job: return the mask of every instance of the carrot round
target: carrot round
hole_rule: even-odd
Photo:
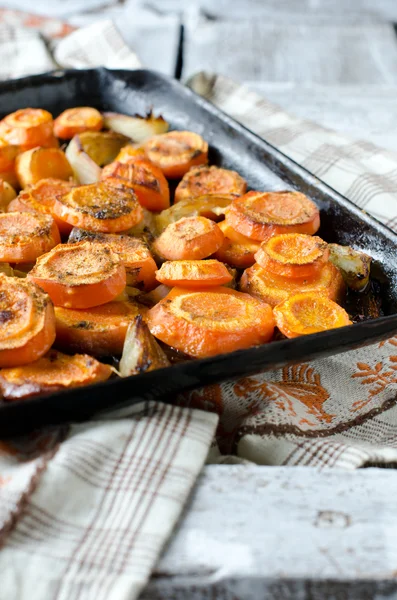
[[[276,234],[287,233],[303,233],[312,235],[319,229],[320,219],[318,207],[305,195],[298,192],[261,192],[251,191],[231,203],[226,215],[226,220],[235,230],[252,239],[259,241],[263,241]]]
[[[241,291],[248,293],[258,298],[274,307],[296,293],[305,292],[311,292],[324,295],[337,302],[341,300],[345,292],[345,285],[340,271],[330,263],[326,263],[313,277],[307,278],[290,278],[276,275],[264,269],[257,264],[245,270],[240,281],[240,287]]]
[[[17,188],[19,184],[15,170],[15,164],[17,155],[22,151],[18,145],[9,144],[3,141],[0,141],[0,178],[10,184],[12,187]]]
[[[47,178],[41,180],[27,190],[22,191],[9,205],[8,211],[32,212],[36,212],[48,214],[52,216],[57,225],[61,235],[68,235],[72,229],[71,225],[60,219],[55,214],[53,210],[54,199],[59,199],[66,195],[76,185],[71,182],[53,178]]]
[[[224,237],[223,233],[214,222],[204,217],[191,217],[183,218],[176,222],[169,225],[156,240],[153,245],[154,251],[162,258],[169,260],[199,260],[209,256],[218,250],[222,244]]]
[[[11,368],[2,369],[0,373],[0,389],[5,401],[11,401],[25,399],[41,394],[48,394],[74,387],[87,385],[106,380],[111,376],[112,370],[110,366],[99,362],[92,357],[87,355],[68,356],[55,350],[50,350],[46,355],[28,365]]]
[[[151,211],[160,211],[166,209],[170,206],[170,196],[168,183],[162,171],[147,160],[135,159],[128,162],[114,162],[104,167],[101,178],[106,179],[109,177],[118,178],[127,180],[133,187],[141,206]]]
[[[106,234],[90,232],[74,229],[69,238],[69,243],[73,243],[77,241],[89,241],[95,243],[108,245],[119,257],[124,265],[126,270],[126,277],[127,285],[148,291],[153,289],[157,285],[156,274],[157,266],[146,244],[141,240],[128,235]]]
[[[277,275],[294,278],[310,277],[314,275],[318,269],[322,268],[329,257],[329,253],[328,244],[318,237],[304,234],[282,234],[272,237],[267,241],[263,242],[255,256],[257,263],[263,268],[268,270]]]
[[[81,352],[96,356],[102,356],[121,355],[125,338],[129,323],[139,314],[138,305],[130,302],[113,301],[103,305],[83,310],[75,310],[62,307],[55,307],[56,327],[56,346],[69,352]]]
[[[225,237],[221,246],[213,255],[214,258],[234,268],[245,269],[253,265],[255,262],[254,256],[258,249],[258,245],[253,242],[250,244],[246,244],[236,243]]]
[[[17,111],[6,116],[0,123],[0,138],[11,144],[23,146],[24,150],[45,144],[53,138],[53,120],[52,115],[47,111],[42,109],[26,108]]]
[[[29,363],[39,358],[48,351],[55,339],[55,319],[53,306],[47,294],[34,284],[26,280],[0,274],[0,367],[12,367]]]
[[[89,230],[108,233],[125,231],[140,222],[143,218],[143,211],[132,188],[129,184],[118,179],[110,179],[92,184],[77,187],[61,198],[54,199],[53,212],[58,218],[74,226]]]
[[[166,177],[171,178],[178,178],[183,177],[191,167],[206,164],[208,159],[208,145],[199,134],[188,131],[173,131],[150,138],[144,145],[147,156],[151,162],[160,168]]]
[[[28,279],[35,282],[47,292],[55,306],[63,306],[67,308],[88,308],[101,305],[112,300],[124,290],[126,283],[126,277],[125,268],[120,259],[108,246],[103,246],[89,242],[79,242],[81,243],[59,245],[50,252],[40,257],[33,268],[28,274]]]
[[[204,165],[190,169],[183,177],[183,178],[176,188],[174,201],[178,202],[185,199],[211,194],[231,194],[237,196],[243,195],[246,191],[247,183],[237,172],[213,166]]]
[[[300,336],[342,327],[352,324],[346,311],[336,303],[324,296],[314,293],[301,293],[292,296],[274,308],[274,314],[277,326],[284,335],[289,338],[294,338]]]
[[[123,163],[125,162],[129,162],[133,159],[146,159],[146,154],[145,149],[141,146],[132,144],[128,144],[121,149],[115,159],[114,158],[115,162],[119,162]]]
[[[40,256],[53,248],[60,243],[60,236],[57,226],[51,216],[37,213],[21,212],[8,212],[0,214],[0,261],[5,262],[20,263],[33,262]]]
[[[98,131],[102,129],[103,123],[103,118],[100,112],[94,108],[90,107],[75,107],[64,111],[54,120],[54,132],[57,137],[64,139],[70,139],[75,135],[87,131]]]
[[[148,311],[146,319],[151,333],[165,343],[193,357],[202,358],[249,347],[269,341],[273,335],[274,325],[272,310],[269,306],[247,295],[225,287],[218,287],[203,291],[196,291],[175,287],[166,297]]]
[[[25,188],[29,185],[34,185],[42,179],[49,178],[54,178],[66,180],[73,178],[73,171],[63,151],[57,148],[50,148],[36,147],[19,154],[16,159],[16,173],[21,187]]]
[[[219,286],[228,283],[232,280],[232,276],[224,264],[216,260],[189,260],[171,261],[163,263],[161,267],[156,274],[157,281],[171,287],[175,286],[191,288],[201,288]]]

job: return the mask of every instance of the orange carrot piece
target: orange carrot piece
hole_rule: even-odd
[[[202,288],[220,286],[231,281],[233,277],[224,264],[216,260],[185,260],[165,262],[157,272],[156,277],[159,282],[171,287],[176,286],[190,288]]]
[[[303,194],[296,192],[261,192],[251,191],[231,203],[226,215],[226,220],[235,230],[252,239],[259,241],[267,240],[273,235],[285,233],[302,233],[313,235],[319,229],[320,219],[318,207]]]
[[[128,235],[95,233],[77,229],[74,229],[69,238],[69,243],[84,241],[108,245],[120,258],[126,269],[126,277],[127,285],[148,291],[153,289],[157,285],[156,274],[157,266],[146,244],[141,240]]]
[[[10,277],[0,274],[0,367],[12,367],[29,363],[39,358],[48,351],[55,339],[55,319],[53,306],[48,296],[36,284],[14,277]]]
[[[264,242],[263,242],[255,256],[257,263],[263,268],[268,270],[277,275],[293,278],[308,278],[314,276],[318,269],[322,268],[329,257],[329,253],[328,244],[318,237],[304,234],[281,234],[275,236]]]
[[[311,292],[324,295],[337,302],[342,299],[346,288],[340,271],[330,263],[326,263],[313,277],[307,278],[290,278],[276,275],[264,269],[257,264],[245,270],[240,281],[240,287],[241,291],[248,293],[260,299],[273,307],[282,302],[292,295],[302,292]]]
[[[176,222],[169,225],[156,240],[153,245],[153,250],[162,258],[169,260],[199,260],[209,256],[218,250],[222,244],[224,237],[223,233],[214,222],[204,217],[190,217],[183,218]]]
[[[175,190],[175,203],[185,199],[197,197],[204,195],[215,194],[231,194],[237,196],[243,195],[246,191],[247,183],[237,172],[213,166],[202,165],[198,167],[192,168],[185,174]]]
[[[129,162],[133,159],[145,159],[146,157],[145,149],[141,146],[132,144],[128,144],[122,148],[114,160],[117,162],[125,163],[123,162]]]
[[[126,162],[114,162],[104,167],[101,178],[106,179],[110,177],[124,179],[128,181],[133,187],[141,206],[151,211],[160,211],[166,209],[170,206],[170,196],[168,182],[160,169],[147,160],[137,159]]]
[[[47,111],[42,109],[26,108],[17,111],[6,116],[0,123],[0,138],[11,144],[23,146],[25,150],[48,143],[53,138],[53,122],[52,115]]]
[[[216,287],[206,291],[191,290],[174,287],[170,293],[147,313],[147,323],[152,334],[165,343],[193,357],[203,358],[248,347],[269,341],[273,335],[274,325],[272,310],[269,306],[247,295],[225,287]]]
[[[301,293],[292,296],[274,308],[274,314],[277,326],[286,337],[291,338],[346,326],[352,324],[346,311],[336,303],[324,296],[316,293]]]
[[[225,237],[221,247],[213,254],[214,258],[234,268],[244,269],[252,266],[255,262],[254,256],[258,249],[258,245],[253,241],[249,244],[236,243]]]
[[[131,185],[118,179],[110,178],[104,181],[74,188],[67,194],[61,198],[54,199],[53,212],[57,217],[73,226],[88,230],[109,233],[115,233],[128,230],[133,227],[143,219],[143,210],[139,203]]]
[[[87,131],[98,131],[102,129],[103,125],[103,118],[100,112],[94,108],[90,107],[75,107],[64,111],[54,120],[54,132],[57,137],[64,139],[70,139],[75,135]]]
[[[53,178],[47,178],[41,180],[33,186],[29,186],[29,189],[23,191],[9,204],[8,211],[32,212],[36,212],[48,214],[52,216],[57,225],[61,235],[68,235],[72,228],[69,224],[63,221],[54,213],[53,208],[54,200],[59,199],[66,195],[76,185],[72,182]]]
[[[63,151],[57,148],[50,148],[36,147],[18,155],[16,159],[16,173],[21,187],[25,188],[29,185],[33,185],[46,178],[55,178],[65,180],[70,180],[73,176],[73,171]]]
[[[208,159],[208,145],[199,134],[188,131],[174,131],[162,134],[149,139],[144,146],[147,156],[151,162],[160,168],[166,177],[173,179],[183,177],[191,167],[206,164]]]
[[[107,380],[113,371],[110,366],[99,362],[92,357],[87,355],[69,356],[51,349],[47,355],[27,365],[14,368],[2,369],[0,373],[0,389],[5,401],[23,400],[42,394],[48,394],[67,389],[91,384]]]
[[[260,242],[252,239],[242,234],[237,231],[225,220],[218,223],[218,225],[224,234],[224,236],[236,244],[249,245],[255,245],[259,250]]]
[[[140,312],[137,303],[113,301],[102,305],[83,310],[75,310],[62,307],[55,307],[56,327],[56,346],[68,352],[78,352],[85,353],[95,356],[102,356],[121,355],[128,326],[135,316]]]
[[[6,213],[0,213],[0,261],[4,262],[19,263],[33,262],[40,256],[53,248],[60,243],[60,237],[58,229],[54,221],[51,216],[37,213],[19,212],[8,212]]]
[[[62,306],[66,308],[88,308],[101,305],[114,299],[124,290],[126,283],[126,277],[125,268],[120,259],[108,246],[87,242],[78,242],[80,243],[58,245],[50,252],[42,256],[38,259],[34,268],[28,273],[27,278],[36,283],[49,294],[55,306]]]

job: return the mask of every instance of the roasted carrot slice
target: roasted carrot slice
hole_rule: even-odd
[[[12,187],[17,188],[19,184],[15,170],[15,164],[17,155],[21,152],[20,146],[16,145],[8,144],[4,141],[0,141],[0,178],[10,184]]]
[[[16,199],[16,193],[14,189],[9,183],[5,181],[0,178],[0,212],[6,212],[12,200]]]
[[[176,188],[174,201],[178,202],[185,199],[192,198],[208,194],[231,194],[237,196],[243,195],[246,191],[247,183],[237,172],[213,166],[202,165],[191,169],[183,176],[183,178]]]
[[[89,230],[101,232],[116,232],[125,231],[137,224],[143,219],[143,211],[131,185],[118,179],[110,179],[89,185],[80,186],[73,189],[66,195],[61,198],[55,198],[53,208],[54,213],[60,219],[74,226]]]
[[[254,256],[258,249],[258,245],[253,242],[250,244],[246,244],[236,243],[225,237],[221,247],[213,254],[214,258],[232,267],[242,269],[252,266],[255,262]]]
[[[188,217],[171,224],[166,228],[153,244],[154,251],[162,258],[169,260],[199,260],[207,257],[216,252],[222,244],[224,237],[222,232],[214,222],[204,217]]]
[[[201,358],[248,347],[269,341],[273,334],[274,322],[271,307],[247,295],[225,287],[218,287],[203,291],[196,291],[175,287],[165,298],[148,311],[146,319],[150,330],[153,335],[170,346],[191,356]]]
[[[20,367],[3,369],[0,373],[0,389],[5,400],[10,401],[30,398],[40,394],[48,394],[74,387],[87,385],[107,380],[112,372],[111,367],[99,362],[92,357],[87,355],[69,356],[51,349],[47,355],[25,366]]]
[[[55,319],[53,306],[47,294],[34,284],[26,280],[0,274],[0,367],[12,367],[29,363],[39,358],[48,351],[55,339]]]
[[[208,159],[208,145],[201,136],[195,133],[187,131],[174,131],[155,136],[147,141],[144,146],[147,156],[151,162],[160,168],[166,177],[171,178],[178,178],[183,177],[191,167],[206,164]]]
[[[101,305],[114,299],[124,290],[126,283],[126,277],[125,268],[120,259],[108,246],[96,244],[89,242],[79,242],[81,243],[59,245],[50,252],[40,257],[35,266],[28,274],[27,278],[36,283],[49,294],[55,306],[63,306],[67,308],[88,308]]]
[[[159,282],[172,287],[175,286],[190,288],[203,288],[223,285],[231,281],[233,277],[224,264],[216,260],[185,260],[165,262],[157,272],[156,277]]]
[[[75,135],[87,131],[99,131],[103,125],[103,118],[100,112],[94,108],[90,107],[75,107],[64,111],[54,120],[54,132],[57,137],[64,139],[70,139]]]
[[[218,221],[226,208],[236,196],[228,195],[211,194],[213,195],[206,195],[180,201],[169,208],[154,216],[154,220],[159,234],[171,223],[175,222],[184,217],[197,216],[202,216],[213,220]]]
[[[307,278],[291,278],[276,275],[256,264],[245,270],[240,281],[240,287],[241,291],[248,293],[258,298],[274,307],[288,298],[293,295],[302,292],[311,292],[324,295],[337,302],[343,298],[346,288],[340,271],[330,263],[326,263],[313,277]]]
[[[115,158],[115,162],[120,162],[122,163],[131,161],[131,159],[146,159],[146,154],[145,149],[141,146],[137,144],[128,144],[121,149],[118,154]]]
[[[127,285],[146,290],[151,290],[157,285],[156,274],[157,266],[146,244],[141,240],[128,235],[104,234],[84,231],[76,228],[72,232],[69,238],[69,243],[85,241],[108,245],[120,258],[126,269],[126,277]]]
[[[42,179],[49,178],[54,178],[66,180],[73,178],[73,171],[63,151],[57,148],[43,148],[37,147],[17,155],[16,161],[16,173],[21,187],[25,188],[29,185],[33,185]]]
[[[222,220],[218,225],[224,234],[224,236],[236,244],[249,245],[255,245],[259,250],[260,242],[252,239],[236,231],[226,220]]]
[[[58,229],[53,219],[48,215],[36,213],[20,212],[9,212],[7,213],[0,213],[0,261],[5,262],[20,263],[33,262],[41,255],[47,252],[60,243],[60,237]]]
[[[0,123],[0,138],[11,144],[23,146],[25,150],[48,143],[53,137],[53,119],[51,114],[47,111],[42,109],[26,108],[17,111],[6,116]]]
[[[32,212],[36,212],[48,214],[52,216],[57,225],[61,235],[68,235],[72,228],[69,224],[62,220],[54,213],[53,208],[54,200],[61,198],[67,194],[76,185],[72,182],[53,178],[47,178],[41,180],[33,186],[29,186],[29,189],[21,191],[19,195],[9,204],[8,211]]]
[[[81,352],[96,356],[102,356],[121,355],[128,326],[135,316],[139,315],[139,309],[137,303],[113,301],[102,305],[83,310],[75,310],[62,307],[55,307],[56,325],[56,346],[69,352]]]
[[[352,324],[346,311],[336,303],[325,296],[314,293],[300,293],[290,297],[286,300],[274,308],[274,314],[277,326],[286,337],[291,338],[337,328]]]
[[[264,242],[263,242],[255,256],[257,263],[263,268],[268,270],[277,275],[293,278],[308,278],[314,276],[318,269],[322,268],[329,257],[329,253],[328,244],[318,237],[304,234],[281,234],[275,236]]]
[[[170,206],[170,196],[168,182],[160,169],[147,160],[133,159],[132,161],[126,162],[114,162],[104,167],[101,178],[106,179],[110,177],[124,179],[128,181],[133,187],[141,206],[151,211],[160,211],[166,209]]]
[[[319,229],[320,219],[318,207],[309,199],[305,195],[298,192],[257,192],[251,191],[231,203],[226,215],[226,220],[235,230],[252,239],[262,241],[276,234],[287,233],[303,233],[312,235]]]

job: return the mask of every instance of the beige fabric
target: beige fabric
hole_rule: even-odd
[[[188,395],[193,405],[217,411],[220,415],[217,442],[222,454],[232,454],[262,464],[331,466],[355,468],[368,463],[387,463],[397,461],[397,337],[388,341],[334,357],[283,369],[270,374],[245,379],[236,383],[228,383]],[[386,224],[397,229],[397,156],[364,141],[352,141],[317,124],[295,118],[256,94],[224,77],[200,73],[189,80],[188,85],[320,178]],[[214,450],[211,456],[216,461],[224,461]]]

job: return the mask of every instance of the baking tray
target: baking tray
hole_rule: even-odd
[[[267,344],[207,359],[184,362],[165,369],[36,398],[26,401],[0,404],[0,437],[7,437],[28,432],[38,427],[87,420],[96,414],[147,400],[173,402],[178,393],[207,385],[271,370],[287,364],[339,353],[379,341],[397,332],[397,235],[365,213],[300,166],[203,99],[177,82],[147,70],[128,71],[120,70],[112,71],[101,68],[86,70],[66,70],[0,83],[0,109],[2,116],[23,107],[43,107],[56,115],[68,107],[86,105],[127,114],[144,113],[152,108],[168,120],[172,128],[192,130],[202,135],[210,144],[210,162],[239,172],[247,181],[251,189],[268,190],[297,189],[308,195],[321,209],[321,228],[319,234],[329,242],[349,244],[370,254],[373,258],[373,274],[380,283],[379,292],[384,316],[340,329]]]

